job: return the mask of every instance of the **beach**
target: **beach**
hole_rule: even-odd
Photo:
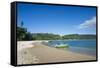
[[[80,61],[85,61],[92,60],[96,60],[96,57],[95,57],[88,55],[87,55],[76,53],[69,51],[65,51],[61,49],[56,48],[48,46],[47,45],[42,43],[42,41],[22,41],[18,41],[17,44],[17,63],[18,65],[25,64],[33,64],[48,63],[52,63],[61,62],[65,62]],[[44,42],[49,42],[47,41],[43,41]]]

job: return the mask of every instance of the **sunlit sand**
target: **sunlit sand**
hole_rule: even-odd
[[[80,54],[68,51],[62,50],[63,49],[59,49],[52,47],[50,47],[41,43],[41,41],[21,41],[16,44],[18,44],[17,47],[17,60],[19,65],[22,64],[33,64],[48,63],[62,62],[66,62],[79,61],[94,60],[96,60],[96,57],[91,56],[87,55]],[[47,42],[46,40],[45,42]]]

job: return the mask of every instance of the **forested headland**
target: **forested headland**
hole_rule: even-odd
[[[27,40],[61,40],[74,39],[96,39],[96,35],[88,34],[74,34],[64,35],[62,36],[58,34],[48,33],[32,33],[28,31],[27,32],[27,28],[23,27],[23,23],[22,22],[21,26],[17,26],[17,39],[18,41]]]

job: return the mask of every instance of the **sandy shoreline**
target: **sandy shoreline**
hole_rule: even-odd
[[[79,61],[92,60],[96,60],[96,57],[91,56],[87,55],[80,54],[68,51],[66,51],[59,49],[47,46],[41,43],[41,41],[32,41],[28,42],[30,41],[26,41],[24,42],[23,40],[22,42],[18,42],[17,48],[18,46],[17,50],[18,48],[17,52],[18,50],[17,54],[17,58],[18,64],[32,64],[45,63],[60,62],[64,62]]]

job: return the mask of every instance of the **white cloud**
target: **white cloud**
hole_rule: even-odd
[[[79,29],[89,28],[90,27],[94,25],[96,25],[96,17],[94,17],[92,18],[88,20],[87,20],[81,24],[79,25]]]

